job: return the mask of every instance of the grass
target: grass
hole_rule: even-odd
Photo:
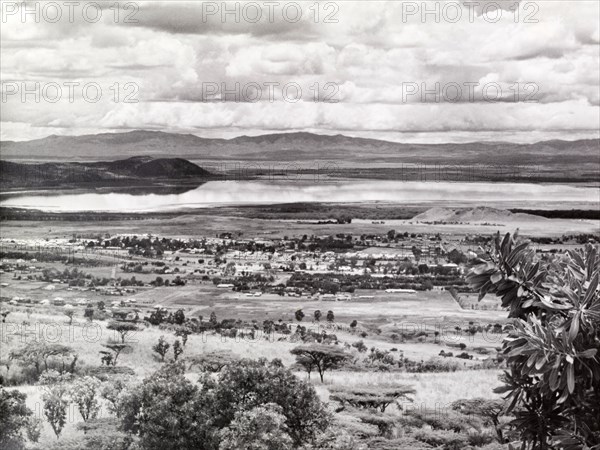
[[[396,349],[412,360],[426,360],[438,354],[441,350],[459,352],[445,344],[464,342],[468,351],[477,346],[494,347],[499,345],[500,336],[493,342],[487,342],[480,333],[473,338],[454,334],[454,326],[466,327],[469,321],[488,323],[501,322],[506,313],[495,310],[461,310],[448,293],[436,291],[420,292],[416,295],[373,292],[374,299],[346,302],[327,302],[265,294],[261,297],[250,297],[227,290],[217,289],[213,284],[194,281],[183,287],[157,288],[142,288],[135,294],[124,297],[111,297],[94,292],[68,291],[66,285],[57,284],[54,291],[44,290],[48,283],[13,279],[11,274],[0,274],[0,280],[9,284],[2,292],[3,297],[25,296],[35,299],[62,297],[68,302],[84,297],[94,305],[101,300],[108,305],[111,301],[135,297],[142,316],[158,303],[171,309],[183,308],[187,318],[201,315],[206,319],[213,310],[219,320],[233,318],[247,321],[282,320],[295,326],[294,311],[302,308],[307,317],[299,324],[313,330],[321,329],[336,334],[340,342],[351,344],[362,339],[366,346],[386,350]],[[0,330],[0,359],[5,359],[11,350],[17,349],[36,336],[48,342],[69,345],[79,354],[78,367],[97,367],[100,363],[99,352],[107,340],[120,337],[106,327],[107,321],[87,322],[83,317],[83,307],[75,306],[76,316],[71,325],[59,306],[12,306],[2,303],[0,309],[12,311]],[[328,402],[330,389],[334,386],[406,384],[416,389],[412,408],[438,409],[459,398],[480,397],[495,398],[492,389],[499,385],[497,370],[475,370],[441,373],[356,372],[341,370],[326,373],[323,385],[314,375],[311,381],[323,401]],[[234,339],[208,333],[204,335],[190,335],[182,358],[213,351],[229,351],[242,358],[280,358],[288,368],[296,362],[290,351],[297,343],[285,341],[259,339]],[[140,325],[142,329],[128,339],[133,348],[132,352],[120,355],[118,365],[133,368],[138,382],[162,366],[151,349],[162,334],[171,345],[175,340],[173,333],[151,326]],[[28,395],[27,404],[38,416],[42,417],[41,387],[23,385],[16,388]],[[82,435],[76,425],[83,420],[77,411],[72,409],[61,439],[77,439]],[[401,342],[393,339],[391,335],[421,330],[431,333],[423,343],[415,340]],[[335,311],[335,323],[314,322],[310,319],[318,308],[325,315],[328,310]],[[44,421],[41,442],[53,442],[56,438],[48,423]],[[83,269],[99,276],[110,276],[111,266]],[[434,341],[432,332],[438,329],[448,330],[448,334]],[[349,331],[348,324],[356,319],[359,324],[355,332]],[[455,360],[468,366],[478,363],[476,354],[473,361]],[[197,379],[197,368],[187,374],[191,380]],[[297,376],[306,380],[306,373],[297,372]],[[107,415],[106,405],[102,406],[101,415]],[[0,366],[0,374],[5,375],[5,368]],[[187,260],[190,265],[193,258],[185,258],[180,264]],[[118,273],[122,276],[140,275]],[[166,359],[173,358],[171,350]],[[50,262],[47,266],[60,266]],[[390,407],[397,414],[400,410]],[[359,336],[364,330],[366,337]],[[13,367],[11,373],[20,369]]]

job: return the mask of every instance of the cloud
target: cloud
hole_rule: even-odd
[[[253,132],[270,129],[310,129],[315,131],[358,130],[365,132],[475,132],[523,130],[566,130],[596,129],[599,107],[600,61],[598,54],[600,5],[596,2],[580,2],[576,8],[565,2],[511,2],[480,2],[471,17],[465,4],[449,1],[437,2],[439,13],[428,2],[429,14],[421,10],[407,16],[407,3],[422,7],[423,2],[337,2],[333,5],[302,3],[302,17],[291,22],[291,8],[283,17],[283,3],[274,10],[272,22],[264,4],[256,24],[247,20],[250,9],[240,10],[238,23],[233,15],[222,16],[213,3],[164,1],[140,3],[132,24],[124,20],[133,10],[121,10],[104,9],[98,23],[83,21],[80,10],[72,23],[24,22],[14,15],[0,28],[3,82],[97,82],[108,95],[115,84],[136,83],[140,104],[134,105],[109,100],[90,105],[79,94],[73,103],[21,103],[20,96],[12,96],[3,106],[3,128],[16,127],[2,136],[28,138],[24,130],[55,128],[61,133],[125,128],[194,129],[221,134],[228,128]],[[274,92],[280,100],[285,83],[297,83],[302,88],[302,100],[297,106],[281,101],[269,102],[264,95],[260,104],[247,104],[220,94],[207,98],[206,83],[228,87],[279,83]],[[313,104],[316,85],[322,100],[325,83],[336,83],[338,103]],[[463,8],[460,21],[449,21],[449,4]],[[464,90],[454,104],[443,97],[451,91],[456,84]],[[496,98],[484,85],[499,86],[503,93]],[[420,89],[416,95],[406,95],[415,85]],[[467,86],[477,83],[470,97]],[[336,19],[326,24],[325,17]]]

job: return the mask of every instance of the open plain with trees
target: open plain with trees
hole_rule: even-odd
[[[348,225],[339,224],[335,234],[302,233],[276,237],[227,232],[210,235],[164,235],[107,233],[60,235],[60,226],[44,239],[34,240],[19,236],[13,223],[2,235],[1,308],[3,320],[0,359],[1,401],[12,406],[3,422],[1,441],[6,448],[61,448],[346,449],[478,448],[507,450],[509,443],[528,442],[536,448],[550,448],[560,441],[590,446],[598,436],[593,409],[598,345],[597,246],[593,234],[558,236],[542,242],[541,236],[495,237],[486,225],[472,225],[478,232],[457,235],[451,232],[419,233],[397,229],[375,232],[348,233]],[[558,404],[525,403],[529,377],[541,377],[549,383],[532,394],[542,399],[546,391],[561,394]],[[566,343],[542,331],[550,311],[570,326]],[[534,417],[548,416],[550,407],[556,424],[540,430]],[[521,354],[513,347],[531,339]],[[533,348],[543,348],[546,356],[533,354]],[[546,312],[531,316],[536,307]]]

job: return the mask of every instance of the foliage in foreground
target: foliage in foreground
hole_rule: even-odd
[[[600,346],[600,303],[598,289],[600,270],[600,260],[597,247],[590,244],[582,249],[572,250],[549,261],[540,260],[526,242],[508,234],[501,240],[499,233],[495,240],[495,248],[479,258],[468,276],[468,280],[480,293],[480,299],[492,292],[502,299],[502,305],[510,310],[509,317],[514,318],[514,329],[503,343],[503,352],[507,359],[508,369],[503,376],[505,385],[496,392],[506,393],[509,402],[508,410],[515,410],[516,418],[513,423],[526,446],[533,449],[561,448],[566,450],[600,448],[600,359],[598,353]]]
[[[25,405],[26,395],[15,390],[8,390],[0,387],[0,448],[7,450],[15,450],[24,448],[26,440],[23,431],[25,430],[28,438],[34,442],[38,440],[40,432],[40,423],[34,418],[33,412]]]
[[[123,395],[119,409],[124,430],[139,436],[141,447],[149,449],[172,449],[189,448],[217,450],[221,444],[228,448],[241,438],[248,448],[273,448],[249,445],[249,440],[255,438],[251,428],[258,426],[266,430],[277,431],[277,437],[269,437],[281,443],[281,448],[287,448],[288,443],[296,447],[314,441],[317,435],[328,427],[330,418],[312,386],[300,380],[277,360],[273,362],[242,360],[238,364],[226,367],[216,378],[208,374],[202,375],[197,385],[184,377],[184,365],[180,363],[168,364]],[[263,438],[270,433],[262,433]]]

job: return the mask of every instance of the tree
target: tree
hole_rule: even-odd
[[[179,309],[174,313],[173,318],[174,323],[178,325],[182,325],[185,321],[185,315],[183,309]]]
[[[386,386],[378,385],[376,386],[355,386],[349,387],[345,386],[337,387],[332,387],[331,392],[330,399],[337,401],[343,405],[348,404],[356,408],[365,409],[373,409],[381,411],[383,413],[389,405],[401,399],[412,401],[409,395],[415,393],[415,390],[408,386],[402,385]]]
[[[316,310],[314,313],[314,317],[315,321],[319,322],[322,315],[321,311],[320,310]]]
[[[10,311],[4,311],[0,313],[0,315],[2,318],[2,323],[6,323],[6,318],[10,313]]]
[[[257,361],[242,360],[225,368],[217,379],[208,375],[204,378],[201,388],[201,394],[205,396],[211,407],[210,416],[216,427],[221,428],[228,427],[235,419],[236,413],[241,410],[250,411],[255,407],[271,403],[279,405],[289,434],[293,441],[295,448],[314,440],[316,436],[326,429],[331,422],[331,417],[322,404],[313,386],[301,380],[277,360],[270,362],[263,359]]]
[[[78,359],[78,355],[71,347],[60,344],[46,344],[45,342],[36,340],[28,342],[24,347],[11,351],[9,358],[18,361],[26,367],[34,369],[36,379],[40,376],[43,370],[48,370],[52,361],[62,363],[58,367],[61,372],[67,371],[72,372],[75,370],[75,365]]]
[[[185,326],[180,326],[175,332],[175,336],[180,337],[183,345],[183,347],[185,347],[188,339],[188,336],[193,333],[192,332],[189,328]]]
[[[35,420],[33,412],[26,405],[26,395],[16,390],[6,390],[0,386],[0,448],[5,449],[21,449],[25,448],[25,441],[24,430],[31,440],[37,441],[36,437],[39,437],[39,432],[36,434],[37,421]]]
[[[121,339],[121,343],[125,343],[125,338],[133,335],[135,331],[140,331],[137,325],[133,323],[127,322],[121,322],[113,321],[108,324],[107,329],[116,331],[120,335]]]
[[[504,413],[504,401],[495,399],[493,400],[481,398],[474,398],[470,399],[460,399],[451,403],[451,409],[457,411],[463,412],[468,415],[474,415],[483,418],[485,426],[490,425],[494,427],[499,442],[504,443],[505,439],[503,435],[503,424],[500,423],[500,418]]]
[[[300,322],[305,316],[305,315],[301,309],[299,309],[295,312],[295,316],[296,320]]]
[[[96,378],[88,376],[84,376],[75,380],[70,389],[70,396],[72,401],[76,404],[83,419],[86,422],[91,419],[95,419],[97,416],[100,409],[100,406],[97,399],[97,390],[100,385],[100,381]]]
[[[328,322],[332,322],[336,319],[335,318],[333,311],[329,310],[327,313],[327,320]]]
[[[413,245],[411,249],[412,252],[414,257],[417,262],[419,261],[422,255],[422,250],[419,248]]]
[[[103,345],[104,347],[109,349],[111,351],[99,351],[103,355],[101,359],[102,364],[116,366],[118,358],[121,353],[127,353],[131,351],[132,347],[127,344],[115,342],[109,342]]]
[[[211,372],[215,373],[219,372],[228,365],[237,363],[240,359],[235,355],[228,351],[215,351],[191,357],[186,359],[190,364],[189,369],[195,366],[199,366],[202,371]]]
[[[489,292],[501,298],[503,307],[509,308],[509,317],[514,319],[513,328],[502,345],[508,368],[503,377],[504,386],[496,391],[507,394],[508,412],[520,407],[512,424],[521,435],[521,439],[534,449],[594,447],[600,440],[600,360],[598,356],[600,345],[600,300],[598,294],[598,282],[600,274],[600,259],[597,248],[590,244],[583,249],[571,250],[548,260],[539,259],[527,242],[507,233],[502,240],[497,233],[493,248],[477,258],[467,277],[470,284],[480,292],[480,300]]]
[[[43,392],[42,396],[44,417],[45,416],[58,439],[66,423],[67,417],[67,411],[69,404],[69,400],[67,390],[63,381],[59,379],[57,382],[46,387]]]
[[[87,307],[84,312],[84,317],[87,319],[91,322],[93,321],[94,311],[95,310],[91,307]]]
[[[255,407],[248,411],[239,411],[235,414],[235,418],[228,427],[221,431],[221,443],[218,450],[236,450],[240,449],[249,450],[291,450],[293,442],[287,431],[287,427],[285,423],[286,418],[282,413],[282,409],[279,405],[273,404],[266,404]]]
[[[194,448],[216,450],[215,430],[210,424],[210,406],[205,398],[200,395],[198,386],[184,377],[184,366],[180,363],[167,363],[156,372],[128,390],[127,394],[120,399],[119,405],[121,424],[124,431],[139,436],[140,448],[171,450]]]
[[[216,313],[213,310],[210,315],[209,322],[213,327],[216,327],[218,324]]]
[[[356,328],[358,324],[357,320],[353,320],[350,324],[350,327],[353,332]]]
[[[75,312],[75,311],[72,307],[64,310],[63,312],[69,319],[69,325],[73,324],[72,323]]]
[[[164,321],[165,321],[167,313],[166,314],[166,309],[165,309],[158,308],[153,311],[148,319],[148,322],[153,325],[159,325]]]
[[[295,363],[296,368],[304,370],[307,372],[308,379],[310,380],[312,371],[316,368],[315,362],[312,358],[305,356],[297,356],[296,359],[296,365]]]
[[[164,336],[160,336],[158,342],[152,347],[153,351],[157,353],[161,357],[161,361],[164,361],[164,359],[170,347],[170,344],[165,341]]]
[[[269,437],[262,433],[260,438],[267,442],[282,438],[277,431],[285,430],[293,442],[294,449],[312,441],[330,425],[331,418],[312,386],[300,380],[279,362],[241,360],[237,364],[229,366],[217,376],[210,374],[202,377],[199,384],[192,383],[184,376],[185,368],[181,362],[165,364],[161,369],[132,388],[119,401],[121,413],[121,426],[124,430],[138,436],[140,448],[172,450],[193,448],[209,450],[218,450],[223,437],[240,437],[251,438],[253,425],[261,429],[272,430],[275,434]],[[280,414],[283,418],[269,414],[263,414],[265,409]],[[276,450],[272,447],[256,447],[262,449]],[[233,447],[240,450],[255,447]],[[237,430],[237,433],[230,433],[225,430]],[[277,422],[281,426],[272,426]]]
[[[177,361],[179,356],[183,353],[183,346],[182,346],[180,341],[176,339],[173,345],[174,360]]]
[[[321,382],[323,382],[324,373],[328,370],[337,368],[340,364],[349,359],[352,356],[342,350],[331,345],[317,344],[296,347],[290,352],[297,357],[297,363],[306,368],[307,367],[305,361],[308,359],[312,361],[319,374]]]
[[[453,249],[446,255],[446,259],[451,263],[457,264],[458,265],[463,264],[467,262],[467,258],[465,254],[464,253],[457,249]]]

